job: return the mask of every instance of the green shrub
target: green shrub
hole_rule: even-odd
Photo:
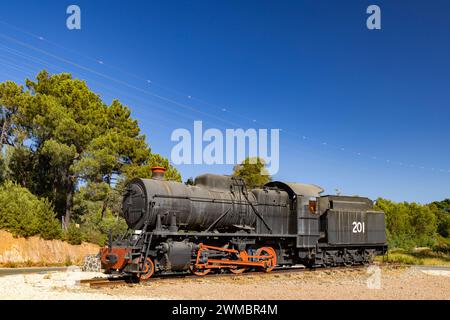
[[[64,264],[66,266],[72,266],[73,264],[72,260],[71,259],[70,255],[66,255],[65,261]]]
[[[16,236],[30,237],[28,236],[38,235],[45,239],[57,239],[61,238],[61,228],[52,207],[47,199],[40,199],[34,195],[27,189],[16,184],[10,181],[6,181],[0,188],[0,229],[6,229]]]
[[[450,266],[450,256],[448,253],[436,252],[436,250],[429,248],[417,248],[412,250],[400,249],[393,249],[389,250],[388,254],[382,257],[378,257],[377,260],[387,262],[398,263],[402,264],[425,265]]]
[[[128,228],[123,218],[118,217],[121,205],[121,194],[115,189],[111,189],[106,183],[90,183],[80,188],[75,195],[74,199],[73,216],[73,220],[80,224],[80,228],[83,235],[84,241],[103,245],[107,242],[110,229],[114,238],[123,233]]]
[[[385,258],[387,263],[388,262],[416,265],[423,264],[420,260],[411,255],[407,252],[391,251]]]
[[[109,209],[107,209],[103,218],[102,217],[101,210],[94,212],[87,212],[82,218],[81,224],[81,228],[85,241],[95,243],[100,245],[104,245],[108,239],[108,235],[111,229],[113,238],[114,238],[124,233],[127,229],[126,223],[123,218],[115,216]]]
[[[103,246],[107,241],[108,236],[100,231],[99,230],[91,229],[83,227],[83,228],[82,232],[84,241],[96,244]]]
[[[387,237],[388,243],[391,248],[402,248],[410,250],[416,247],[434,247],[436,244],[438,220],[434,211],[430,206],[404,202],[400,203],[396,203],[388,200],[379,198],[376,204],[377,208],[385,212]]]
[[[68,228],[64,232],[64,240],[68,242],[73,245],[78,245],[82,243],[84,239],[83,240],[83,235],[79,227],[72,223],[71,223]]]
[[[450,238],[447,237],[447,238],[441,236],[437,238],[437,242],[435,248],[434,246],[435,251],[445,253],[450,254]]]

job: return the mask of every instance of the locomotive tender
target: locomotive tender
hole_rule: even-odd
[[[241,179],[226,175],[205,174],[196,178],[193,185],[164,180],[164,167],[152,167],[152,179],[134,179],[127,186],[123,201],[123,215],[130,229],[125,235],[104,247],[100,251],[102,267],[108,273],[130,275],[142,280],[147,280],[155,273],[174,273],[190,271],[197,275],[205,275],[212,271],[228,271],[234,273],[241,273],[247,270],[261,269],[269,272],[276,267],[287,267],[300,264],[310,267],[367,264],[371,263],[375,255],[382,255],[387,251],[384,212],[373,210],[373,202],[367,198],[352,196],[321,196],[323,189],[315,185],[273,181],[260,188],[249,190]]]

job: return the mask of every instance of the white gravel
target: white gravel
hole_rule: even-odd
[[[82,272],[79,267],[68,268],[68,272],[54,272],[43,274],[31,274],[13,275],[0,277],[0,300],[28,299],[39,300],[76,300],[119,299],[131,299],[131,297],[118,294],[110,294],[101,292],[88,292],[80,285],[79,280],[84,279],[88,279],[96,277],[106,277],[101,273]]]
[[[231,299],[347,299],[351,300],[362,299],[450,299],[450,270],[441,270],[422,268],[410,268],[370,267],[366,269],[350,270],[319,270],[312,272],[288,273],[281,274],[273,273],[261,275],[238,276],[218,278],[212,277],[179,279],[175,278],[155,278],[144,284],[129,286],[107,287],[96,289],[91,288],[86,285],[80,285],[79,280],[106,276],[101,273],[81,272],[79,268],[69,268],[67,272],[55,272],[44,274],[13,275],[0,277],[0,299],[34,299],[38,300],[69,299],[107,300],[114,299]]]
[[[424,273],[429,275],[438,276],[450,277],[450,271],[444,270],[420,270]]]

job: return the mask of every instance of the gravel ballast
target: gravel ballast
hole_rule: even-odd
[[[371,299],[450,299],[450,271],[441,270],[437,271],[413,268],[372,267],[368,268],[341,270],[325,270],[307,271],[295,273],[276,273],[241,276],[220,277],[152,279],[147,283],[130,286],[110,287],[95,289],[84,285],[80,285],[78,280],[105,276],[100,273],[82,272],[77,269],[70,270],[66,272],[54,272],[46,274],[17,275],[0,277],[0,299],[110,299],[259,299],[311,299],[315,300],[332,299],[344,299],[348,300]]]

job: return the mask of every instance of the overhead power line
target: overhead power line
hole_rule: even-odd
[[[223,123],[237,127],[242,127],[239,123],[226,119],[222,116],[201,110],[188,104],[179,102],[173,99],[129,83],[123,80],[118,79],[69,59],[65,58],[2,33],[0,33],[0,38],[43,55],[52,59],[56,60],[112,82],[157,99],[166,104],[174,105],[191,113],[188,115],[173,109],[168,110],[163,104],[152,103],[152,106],[165,110],[165,111],[178,113],[179,116],[192,119],[192,112],[202,115]],[[193,95],[184,93],[178,90],[165,86],[159,84],[152,79],[140,76],[109,64],[103,59],[98,59],[72,49],[67,48],[49,40],[45,37],[33,33],[15,26],[9,23],[0,20],[1,23],[13,29],[23,33],[38,40],[69,52],[74,53],[97,64],[103,68],[106,66],[123,74],[133,78],[148,86],[158,87],[166,91],[171,92],[189,101],[195,101],[202,104],[207,105],[215,109],[220,113],[225,113],[231,115],[235,118],[243,119],[254,124],[265,125],[256,119],[245,117],[241,113],[233,112],[228,108],[208,102]],[[450,173],[450,170],[431,168],[414,164],[407,164],[403,162],[386,159],[375,156],[353,151],[349,148],[342,146],[331,145],[327,142],[320,141],[305,135],[300,135],[294,132],[280,128],[285,134],[293,138],[297,142],[304,142],[308,141],[322,146],[359,157],[364,157],[371,160],[376,161],[391,165],[397,165],[402,167],[413,168]],[[5,46],[0,46],[0,49],[9,50],[9,53],[24,57],[28,56],[36,63],[51,66],[57,70],[54,65],[36,57],[28,55],[18,50]],[[8,58],[4,59],[5,65],[23,74],[27,70],[21,66],[15,65]],[[99,82],[90,79],[90,81],[112,92],[117,92],[117,90],[109,88]],[[130,96],[136,100],[141,100],[127,93],[121,94]]]

